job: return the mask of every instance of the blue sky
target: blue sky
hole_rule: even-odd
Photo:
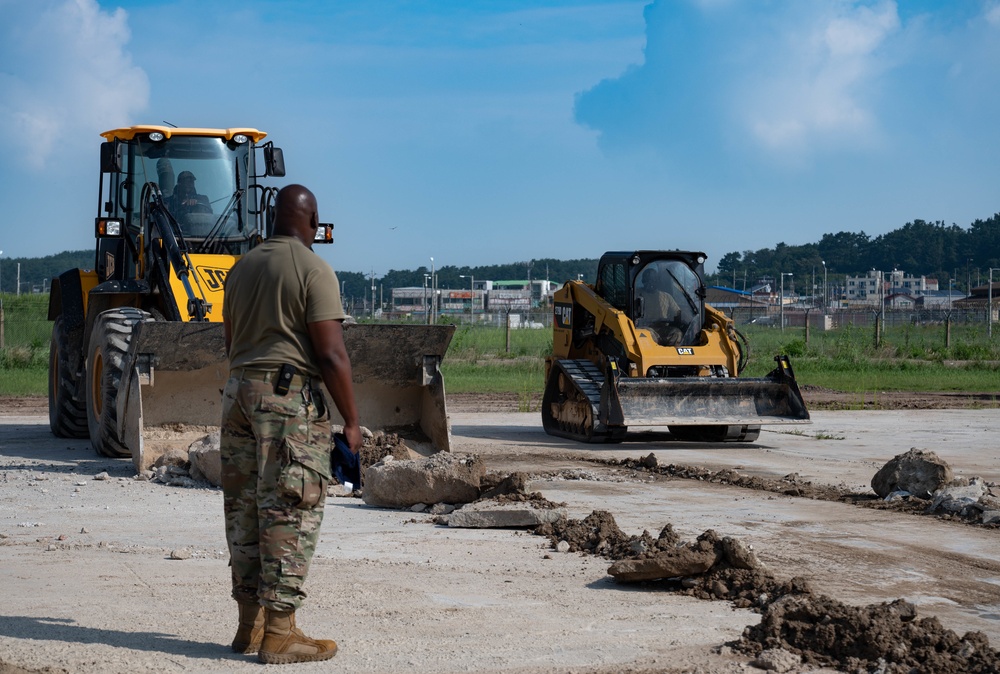
[[[256,126],[283,148],[289,177],[317,193],[322,219],[336,223],[335,245],[320,252],[337,269],[381,275],[392,269],[493,264],[541,258],[597,257],[606,250],[676,248],[706,251],[711,270],[725,252],[818,241],[824,232],[852,231],[878,235],[918,218],[967,226],[1000,210],[1000,0],[673,0],[602,2],[563,0],[438,2],[287,0],[0,0],[0,126],[6,157],[0,164],[0,246],[4,259],[92,248],[100,132],[121,125],[167,121],[180,126]]]

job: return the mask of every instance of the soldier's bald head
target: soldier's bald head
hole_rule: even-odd
[[[301,240],[309,246],[312,242],[318,223],[318,208],[315,196],[311,191],[302,185],[292,184],[280,189],[275,200],[275,234],[293,236]]]

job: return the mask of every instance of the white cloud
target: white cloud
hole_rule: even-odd
[[[805,151],[818,143],[856,145],[868,143],[877,131],[877,121],[865,93],[885,67],[879,58],[879,50],[900,26],[895,2],[882,2],[874,7],[858,6],[854,3],[838,2],[829,7],[831,11],[812,17],[807,24],[788,26],[786,39],[775,42],[767,66],[760,73],[751,75],[741,92],[746,108],[745,123],[759,142],[774,150],[797,153]]]
[[[984,15],[986,20],[991,26],[1000,27],[1000,2],[992,2],[986,5]]]
[[[125,47],[130,39],[126,13],[120,8],[112,12],[102,10],[95,0],[34,0],[30,2],[7,2],[0,4],[0,55],[5,66],[0,78],[0,124],[11,143],[24,151],[25,163],[33,169],[42,169],[60,145],[67,143],[77,145],[81,135],[91,148],[99,132],[130,121],[134,114],[148,106],[149,82],[142,69],[134,65]]]

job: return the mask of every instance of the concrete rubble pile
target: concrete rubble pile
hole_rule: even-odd
[[[887,462],[873,477],[871,483],[872,488],[878,496],[888,502],[904,499],[919,499],[927,502],[926,513],[951,514],[966,520],[986,524],[1000,525],[1000,489],[994,484],[988,483],[979,477],[955,477],[950,466],[932,451],[912,448]]]

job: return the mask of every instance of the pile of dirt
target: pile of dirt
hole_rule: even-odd
[[[612,514],[606,511],[595,511],[582,520],[565,519],[555,523],[542,525],[534,530],[535,534],[547,537],[555,549],[562,540],[569,544],[568,551],[590,553],[614,560],[636,557],[642,554],[653,554],[670,550],[676,547],[680,539],[673,531],[672,525],[666,525],[655,540],[646,530],[641,536],[627,536],[618,526]]]
[[[558,503],[551,501],[538,492],[529,492],[526,485],[533,478],[526,473],[520,472],[509,474],[494,472],[487,472],[480,484],[481,493],[479,501],[491,500],[501,504],[520,503],[527,503],[536,508],[548,510],[565,507],[566,503]]]
[[[809,582],[801,577],[780,581],[773,572],[759,565],[752,569],[738,568],[722,559],[705,573],[643,582],[649,589],[664,590],[701,599],[731,601],[735,607],[755,610],[762,614],[761,624],[748,626],[740,639],[727,645],[736,651],[756,657],[767,651],[781,650],[795,655],[805,664],[835,667],[847,672],[891,674],[954,674],[958,672],[974,674],[997,674],[1000,670],[1000,652],[991,648],[987,637],[979,631],[960,636],[942,627],[936,617],[919,618],[916,606],[903,600],[857,607],[815,593]],[[610,512],[595,511],[582,520],[566,520],[538,527],[533,533],[547,537],[555,549],[561,541],[569,542],[569,550],[618,560],[647,558],[718,544],[719,536],[709,529],[694,544],[682,542],[669,523],[663,527],[657,540],[644,531],[642,536],[625,536]]]
[[[903,600],[857,607],[848,605],[828,597],[807,594],[787,595],[768,604],[758,625],[747,627],[741,639],[728,645],[741,652],[756,655],[767,649],[779,648],[799,655],[804,663],[822,666],[833,666],[848,672],[878,672],[882,674],[996,674],[1000,669],[1000,652],[991,648],[987,636],[980,632],[969,632],[962,637],[943,627],[935,617],[918,618],[916,606]]]

